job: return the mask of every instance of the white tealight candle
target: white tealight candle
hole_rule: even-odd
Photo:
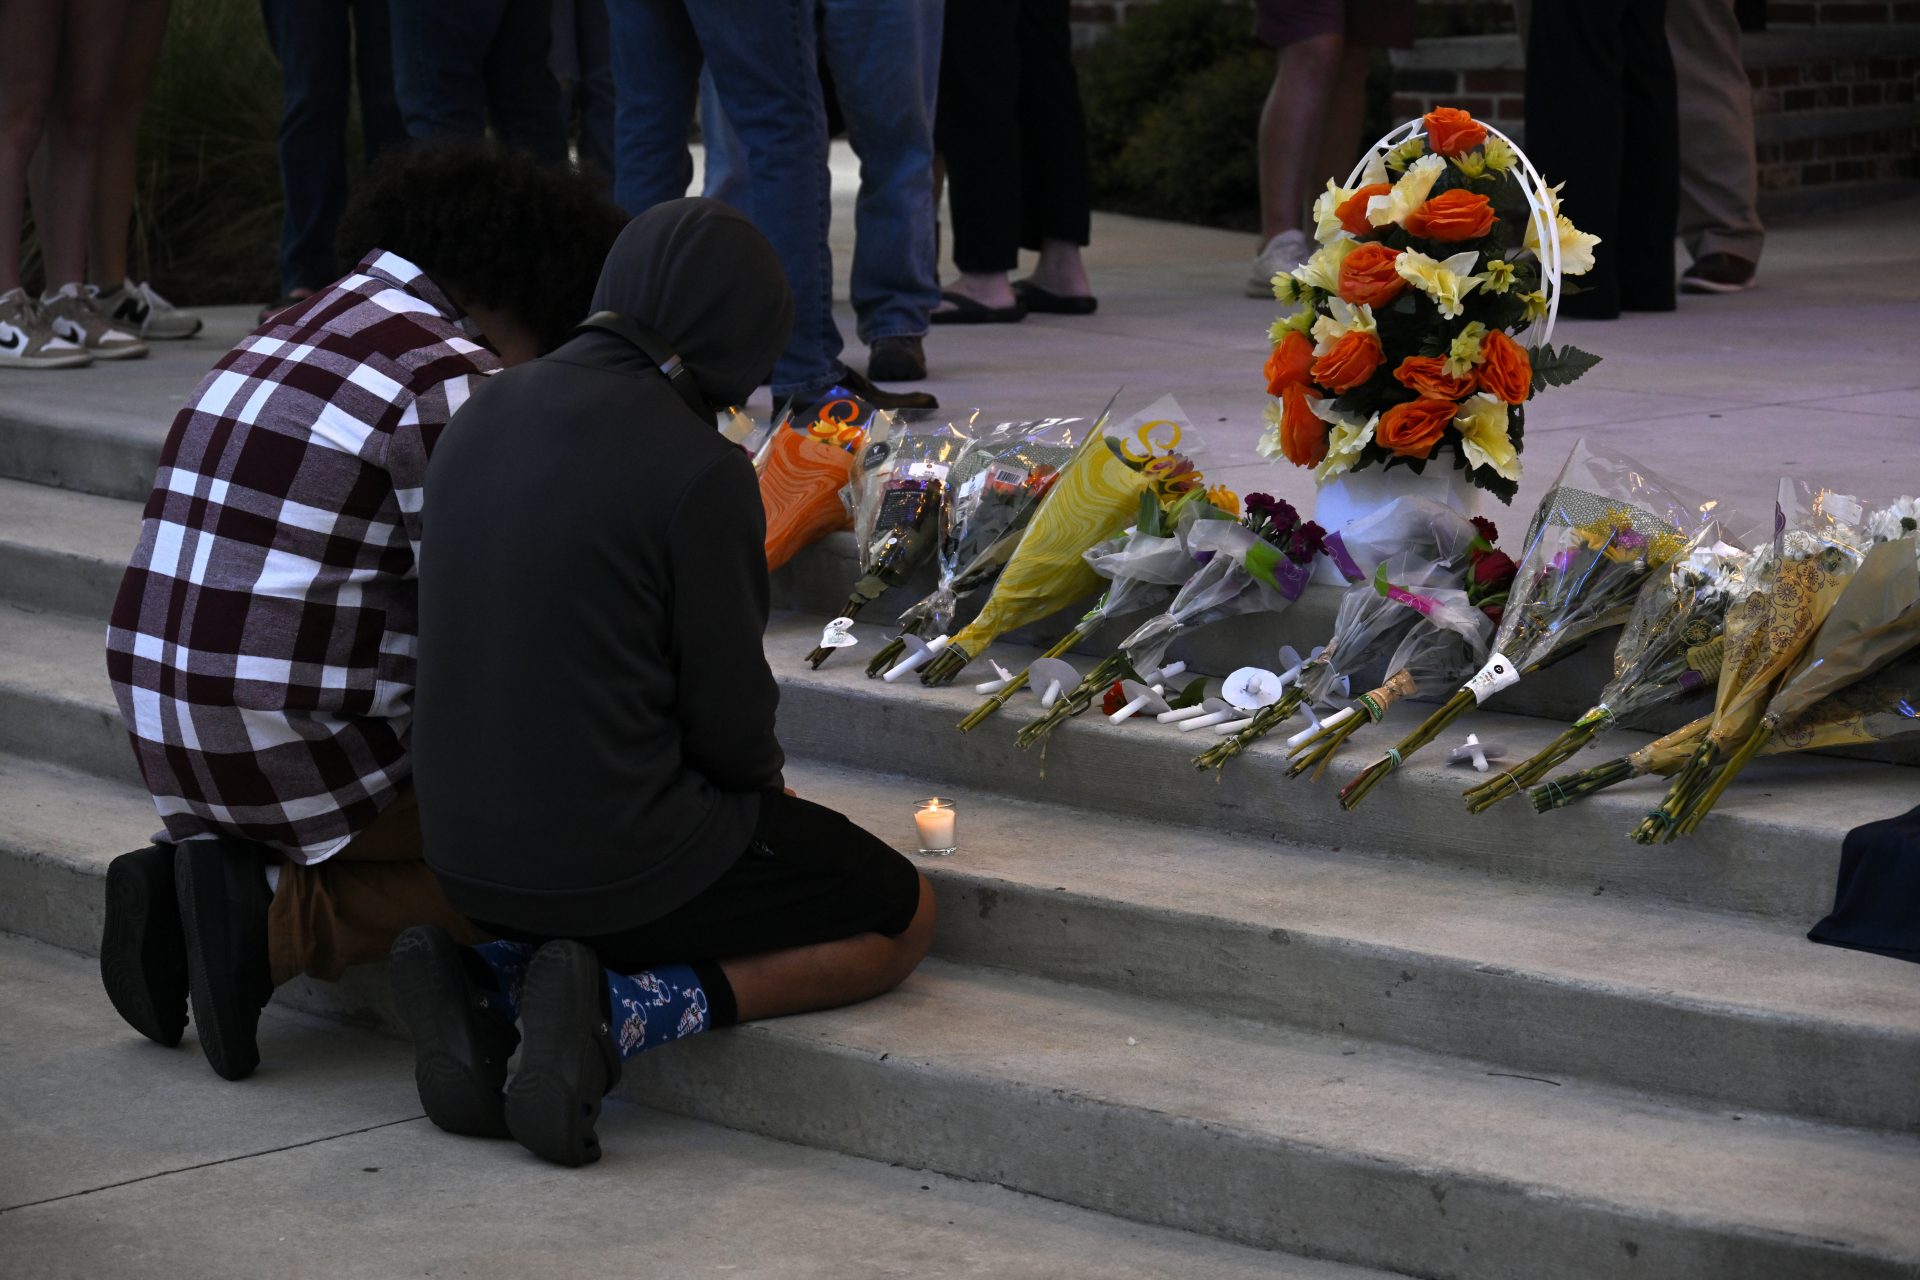
[[[914,816],[919,851],[924,854],[946,855],[955,852],[956,812],[952,801],[937,797],[932,797],[918,803]]]

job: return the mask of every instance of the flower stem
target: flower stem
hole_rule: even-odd
[[[1316,780],[1329,762],[1351,735],[1364,725],[1372,722],[1366,715],[1357,714],[1330,728],[1324,726],[1311,737],[1296,746],[1290,754],[1294,760],[1287,773],[1288,778],[1297,777],[1311,769]]]
[[[1700,743],[1694,753],[1674,775],[1662,803],[1647,814],[1631,833],[1636,843],[1647,844],[1670,841],[1679,822],[1710,783],[1720,765],[1720,753],[1717,744],[1709,737]]]
[[[1030,682],[1031,665],[1018,672],[1006,686],[992,695],[959,723],[960,732],[968,732],[1002,709],[1009,700]],[[1054,658],[1066,653],[1085,638],[1084,629],[1076,627],[1043,654],[1047,658]]]
[[[1605,727],[1599,721],[1589,724],[1577,724],[1564,731],[1545,747],[1518,765],[1464,792],[1469,812],[1483,812],[1506,797],[1520,795],[1560,765],[1577,754]]]
[[[921,670],[920,679],[923,686],[934,687],[949,685],[974,658],[958,644],[950,644],[947,648],[937,655]]]
[[[1744,768],[1765,746],[1772,736],[1773,728],[1763,723],[1725,762],[1699,797],[1695,799],[1679,823],[1675,834],[1692,834],[1731,783]]]
[[[1016,744],[1024,751],[1045,741],[1058,726],[1071,716],[1081,713],[1116,679],[1124,677],[1132,670],[1123,654],[1114,654],[1103,660],[1071,691],[1063,694],[1037,718],[1021,728],[1016,735]]]
[[[1193,763],[1197,769],[1220,769],[1277,726],[1292,717],[1304,700],[1304,693],[1297,684],[1287,689],[1278,702],[1255,713],[1252,724],[1223,739],[1207,750],[1194,757]]]
[[[1604,789],[1638,776],[1629,758],[1621,757],[1533,787],[1529,797],[1536,811],[1542,813],[1564,807]]]
[[[857,618],[867,601],[857,595],[850,598],[843,607],[841,615],[849,619]],[[823,645],[817,647],[808,654],[807,659],[813,669],[818,669],[833,652],[832,648]]]
[[[924,619],[917,618],[903,626],[900,635],[882,647],[869,662],[865,672],[869,678],[879,678],[893,667],[905,651],[904,641],[899,637],[923,634],[926,623]]]
[[[1448,726],[1479,703],[1470,690],[1462,688],[1386,755],[1349,782],[1339,793],[1339,801],[1343,809],[1350,810],[1356,807],[1383,778],[1403,765],[1406,759],[1438,737]]]

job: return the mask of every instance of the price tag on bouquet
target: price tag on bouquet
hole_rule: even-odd
[[[1476,704],[1483,703],[1489,697],[1515,684],[1520,677],[1514,662],[1496,649],[1482,668],[1464,687],[1475,696]]]
[[[852,647],[858,643],[858,639],[852,632],[854,619],[843,616],[835,618],[828,622],[823,630],[819,647],[829,649]]]

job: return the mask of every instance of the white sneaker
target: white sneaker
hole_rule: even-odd
[[[78,283],[68,283],[55,293],[43,295],[38,309],[56,335],[70,343],[81,346],[96,359],[107,360],[145,357],[148,347],[136,336],[117,328],[99,311]]]
[[[82,367],[92,363],[92,356],[82,347],[56,336],[40,315],[24,289],[16,288],[0,296],[0,367],[51,369]]]
[[[1253,260],[1251,271],[1246,284],[1246,296],[1272,298],[1272,278],[1277,274],[1291,271],[1309,259],[1315,250],[1314,242],[1304,231],[1296,229],[1283,232],[1273,237]]]
[[[105,291],[91,285],[88,290],[96,308],[112,322],[137,333],[145,339],[166,340],[191,338],[201,331],[204,322],[197,314],[177,308],[145,282],[137,284],[126,279],[122,284]]]

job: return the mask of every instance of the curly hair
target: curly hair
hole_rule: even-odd
[[[544,352],[558,345],[586,313],[606,254],[628,218],[588,176],[540,165],[521,154],[470,141],[435,142],[411,146],[375,165],[346,208],[337,227],[336,251],[349,266],[377,247],[406,258],[463,301],[511,314],[532,331]]]

